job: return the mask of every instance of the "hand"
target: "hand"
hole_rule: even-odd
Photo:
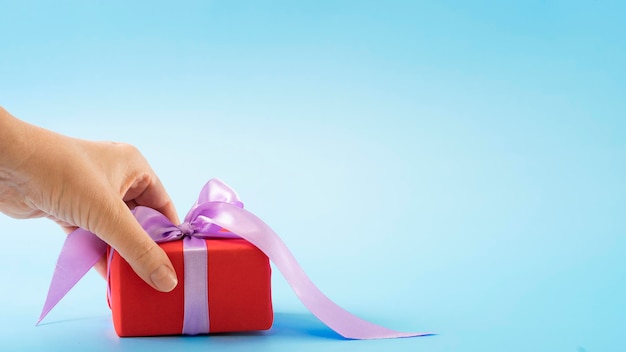
[[[173,223],[179,223],[173,204],[161,183],[145,159],[136,148],[127,144],[108,142],[94,142],[67,137],[23,122],[13,117],[0,107],[0,211],[14,218],[48,217],[58,223],[68,232],[80,227],[94,233],[118,251],[144,281],[159,291],[170,292],[177,284],[176,274],[168,257],[145,232],[132,215],[130,208],[140,205],[151,207],[166,215]],[[96,268],[102,273],[106,265],[103,258]]]

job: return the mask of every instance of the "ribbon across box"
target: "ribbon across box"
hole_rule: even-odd
[[[270,266],[267,256],[250,243],[242,239],[214,239],[187,238],[159,244],[169,257],[179,277],[179,284],[173,291],[166,293],[156,291],[138,277],[127,262],[115,251],[110,256],[109,272],[110,292],[109,299],[115,330],[120,337],[189,334],[208,332],[227,332],[261,330],[269,330],[273,321],[271,294]],[[205,249],[189,249],[185,244],[192,241],[203,242]],[[204,268],[186,268],[185,264],[190,262],[196,265],[204,265]]]

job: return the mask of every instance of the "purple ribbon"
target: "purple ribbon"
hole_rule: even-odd
[[[207,279],[208,267],[207,248],[205,240],[195,237],[187,237],[183,239],[184,261],[184,317],[182,334],[193,335],[209,332],[209,316]]]
[[[171,223],[166,217],[155,210],[145,207],[136,207],[133,212],[138,221],[150,236],[157,242],[161,242],[184,239],[185,287],[185,298],[183,334],[205,333],[209,331],[208,296],[206,284],[207,270],[205,238],[217,237],[222,238],[243,238],[263,251],[281,272],[298,297],[308,310],[329,327],[344,337],[351,339],[372,339],[423,336],[431,333],[407,333],[391,330],[356,317],[333,302],[318,289],[307,276],[285,244],[271,228],[253,214],[245,210],[235,191],[218,179],[211,179],[203,188],[198,199],[185,218],[183,224],[177,226]],[[106,245],[97,236],[83,229],[77,229],[68,236],[59,257],[45,303],[38,324],[63,297],[106,252]]]

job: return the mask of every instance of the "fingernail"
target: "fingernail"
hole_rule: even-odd
[[[150,277],[155,287],[160,291],[165,292],[169,292],[173,290],[176,286],[178,282],[177,278],[174,272],[170,268],[165,265],[162,265],[152,273]]]

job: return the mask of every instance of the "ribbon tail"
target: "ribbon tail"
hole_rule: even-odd
[[[298,297],[308,310],[329,327],[344,337],[350,339],[376,339],[433,335],[430,333],[408,333],[395,331],[369,322],[354,315],[337,305],[319,290],[308,277],[287,247],[274,231],[260,219],[253,214],[239,207],[226,203],[216,203],[211,207],[213,211],[209,216],[214,223],[236,234],[253,244],[266,254],[281,272]]]
[[[54,307],[69,291],[97,262],[106,252],[106,244],[94,234],[82,229],[77,229],[68,235],[65,241],[61,252],[58,258],[46,300],[39,319],[36,324],[37,326]]]

